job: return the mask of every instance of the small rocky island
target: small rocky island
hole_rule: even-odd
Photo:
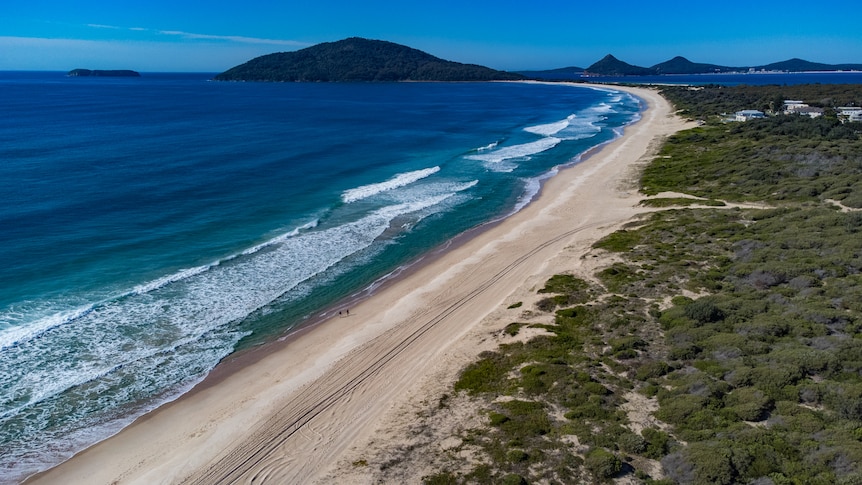
[[[79,69],[73,69],[67,73],[67,76],[74,77],[141,77],[140,73],[132,70],[101,70]]]

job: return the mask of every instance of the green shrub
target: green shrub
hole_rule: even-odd
[[[633,282],[641,280],[642,276],[637,269],[622,263],[614,263],[612,266],[601,271],[597,275],[608,290],[615,293],[622,293],[626,285],[630,284]]]
[[[507,413],[509,420],[500,423],[500,428],[510,436],[519,437],[528,437],[545,435],[551,431],[552,425],[543,405],[541,403],[521,400],[513,400],[499,404]]]
[[[670,367],[665,361],[650,361],[642,364],[636,371],[636,379],[642,381],[653,378],[661,377],[669,372]]]
[[[665,457],[662,461],[662,465],[669,477],[680,483],[729,485],[737,481],[738,473],[732,462],[732,452],[727,443],[707,442],[697,442],[689,445],[686,449]]]
[[[640,435],[630,432],[626,432],[618,437],[618,444],[620,449],[625,452],[635,454],[644,454],[647,450],[647,441]]]
[[[611,339],[609,342],[612,352],[617,352],[622,350],[635,349],[643,349],[648,345],[642,338],[635,336],[628,336],[626,337]]]
[[[493,426],[499,426],[511,420],[510,418],[504,414],[499,413],[495,412],[491,412],[489,415],[490,424]]]
[[[519,323],[510,323],[505,327],[504,331],[507,335],[514,336],[518,334],[521,328],[527,324],[523,323]]]
[[[592,245],[595,248],[604,249],[613,252],[625,252],[630,250],[642,241],[643,235],[636,231],[619,230],[601,239]]]
[[[520,475],[516,474],[508,474],[502,479],[501,485],[527,485],[528,481]]]
[[[485,392],[491,392],[500,389],[505,379],[507,372],[506,358],[503,354],[486,352],[482,354],[480,360],[467,366],[461,374],[460,378],[455,384],[455,390],[464,390],[473,395]]]
[[[660,393],[660,407],[655,416],[666,422],[677,425],[684,425],[689,418],[696,413],[704,409],[708,401],[705,397],[690,394],[674,395],[670,395],[663,399]]]
[[[639,355],[635,350],[629,349],[625,349],[627,350],[622,350],[617,352],[613,354],[614,358],[621,360],[626,360],[635,358]]]
[[[601,448],[597,448],[590,451],[586,456],[584,465],[597,479],[604,480],[612,477],[618,474],[622,469],[622,462],[617,456]]]
[[[667,357],[671,360],[690,360],[696,358],[702,349],[698,345],[689,342],[671,348]]]
[[[690,319],[700,324],[704,324],[716,322],[722,320],[724,317],[724,312],[718,308],[715,302],[709,298],[702,298],[691,303],[683,308],[684,314]]]
[[[553,276],[548,280],[543,288],[538,291],[540,293],[550,293],[565,294],[574,293],[588,289],[590,287],[589,283],[571,275],[559,274]]]
[[[582,384],[583,389],[590,394],[602,396],[607,395],[612,393],[608,388],[597,382],[587,382]]]
[[[671,444],[671,437],[666,433],[657,429],[651,428],[645,428],[640,432],[646,443],[646,448],[643,454],[645,457],[653,459],[659,459],[667,454],[670,450]]]
[[[734,390],[725,396],[724,401],[726,406],[742,420],[749,421],[758,421],[764,418],[765,414],[772,408],[773,400],[766,395],[761,390],[751,387],[747,387]]]

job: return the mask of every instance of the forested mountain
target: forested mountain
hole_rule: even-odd
[[[785,61],[770,64],[756,68],[757,70],[780,71],[796,72],[811,71],[832,71],[855,70],[862,70],[862,64],[839,64],[835,65],[812,62],[797,58],[793,58]]]
[[[585,74],[612,76],[647,75],[656,74],[652,69],[632,65],[619,60],[609,53],[607,56],[585,69]]]
[[[215,80],[228,81],[322,82],[446,81],[468,81],[517,80],[525,78],[519,74],[494,70],[486,67],[443,60],[425,52],[390,42],[353,37],[335,42],[320,44],[293,52],[283,52],[260,56],[216,76]]]
[[[695,74],[738,71],[742,68],[737,68],[717,65],[713,64],[697,63],[692,62],[681,56],[677,56],[670,60],[655,65],[651,67],[655,74]]]

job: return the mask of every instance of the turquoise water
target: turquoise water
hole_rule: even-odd
[[[296,84],[216,83],[200,75],[152,74],[139,78],[67,78],[60,73],[0,73],[0,202],[0,460],[0,475],[11,482],[64,460],[70,454],[121,429],[135,417],[187,391],[231,351],[274,338],[338,300],[367,290],[382,278],[461,232],[517,211],[537,193],[540,181],[590,148],[618,137],[624,125],[638,118],[639,100],[620,92],[579,87],[508,83]]]

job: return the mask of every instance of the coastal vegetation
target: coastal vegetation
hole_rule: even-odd
[[[595,243],[586,258],[604,261],[591,275],[558,274],[546,282],[532,308],[519,308],[522,317],[547,314],[545,323],[511,323],[504,334],[515,337],[530,327],[539,334],[529,340],[514,338],[464,369],[453,390],[480,407],[481,421],[461,432],[447,467],[424,478],[426,483],[600,483],[624,476],[641,483],[756,484],[849,484],[862,482],[862,216],[862,142],[858,128],[829,119],[781,116],[737,124],[710,123],[672,136],[642,174],[644,194],[671,191],[707,199],[708,205],[651,204],[658,208]],[[772,86],[757,95],[769,99],[804,93],[824,97],[859,88]],[[703,112],[716,103],[708,90],[694,91],[698,96],[667,94],[681,109]],[[746,97],[750,88],[718,90],[732,97]]]
[[[282,52],[260,56],[217,75],[214,79],[221,81],[317,82],[383,82],[406,81],[471,81],[516,80],[524,79],[523,75],[490,69],[486,67],[443,60],[425,52],[390,42],[353,37],[336,42],[324,43],[292,52]]]
[[[841,106],[862,106],[862,86],[855,84],[805,84],[785,86],[768,85],[760,86],[746,85],[734,86],[708,85],[695,87],[683,86],[664,86],[661,90],[662,95],[671,100],[682,115],[694,119],[702,120],[711,124],[723,124],[723,114],[746,109],[757,109],[766,112],[775,112],[780,111],[785,100],[802,100],[811,106],[827,109],[826,118],[835,122],[834,109]],[[789,133],[798,136],[806,136],[805,131]]]

